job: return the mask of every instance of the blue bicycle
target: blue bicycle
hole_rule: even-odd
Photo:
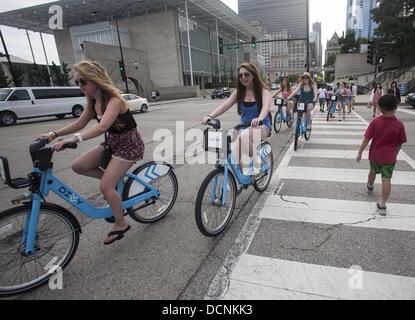
[[[62,181],[53,175],[53,165],[52,160],[53,148],[47,145],[47,140],[38,140],[30,145],[30,152],[33,164],[33,169],[27,178],[11,179],[7,158],[0,156],[0,175],[7,185],[15,189],[19,189],[29,187],[29,191],[23,196],[12,201],[13,204],[23,204],[0,213],[0,296],[6,296],[21,293],[38,287],[47,282],[57,268],[63,269],[68,265],[75,254],[78,246],[81,227],[75,216],[66,209],[60,206],[46,201],[49,193],[53,192],[72,206],[90,217],[97,219],[105,219],[109,222],[113,222],[112,212],[110,207],[97,208],[90,204]],[[124,214],[141,223],[149,223],[157,221],[166,216],[173,206],[176,200],[178,189],[177,179],[171,166],[164,163],[149,162],[138,167],[132,173],[128,173],[118,182],[117,190],[121,196]],[[65,148],[76,148],[77,144],[67,144]]]
[[[265,191],[268,187],[272,178],[273,166],[273,155],[271,146],[267,141],[262,141],[258,146],[256,151],[261,161],[261,173],[257,176],[247,175],[243,175],[238,165],[233,159],[231,148],[232,133],[235,129],[238,133],[240,129],[248,128],[251,124],[241,124],[228,131],[226,137],[226,151],[221,150],[222,143],[221,136],[218,132],[221,128],[220,120],[215,119],[211,119],[206,123],[215,130],[206,129],[205,134],[205,145],[210,141],[215,140],[217,144],[216,152],[218,160],[222,151],[226,157],[224,164],[216,163],[216,169],[209,173],[202,183],[197,195],[195,210],[195,217],[197,226],[201,233],[206,236],[213,237],[219,235],[227,226],[232,218],[235,207],[236,199],[239,190],[246,189],[252,185],[256,191],[261,192]],[[237,189],[237,182],[241,188]],[[204,150],[209,150],[206,145]]]
[[[336,95],[332,95],[330,99],[330,101],[328,106],[327,119],[327,123],[330,119],[334,118],[334,115],[336,111],[337,100],[337,96]]]
[[[288,115],[287,110],[287,99],[277,98],[274,101],[274,103],[277,107],[277,111],[275,115],[274,116],[274,130],[277,134],[281,129],[282,125],[282,123],[286,123],[289,129],[290,127],[291,129],[293,122],[293,116],[292,114]]]
[[[294,112],[298,113],[297,114],[297,118],[295,131],[294,150],[297,151],[298,145],[298,141],[300,137],[304,136],[305,140],[309,140],[311,136],[311,126],[308,131],[307,128],[307,116],[306,118],[308,104],[312,102],[296,102],[294,109]],[[312,122],[312,120],[310,120],[310,125]]]

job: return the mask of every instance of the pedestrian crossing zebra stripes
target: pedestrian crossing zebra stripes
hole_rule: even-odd
[[[354,111],[350,125],[335,121],[327,122],[314,120],[323,118],[323,114],[316,114],[313,119],[313,128],[311,140],[300,145],[296,153],[291,146],[274,174],[270,191],[264,195],[252,212],[239,236],[213,281],[205,297],[209,299],[415,299],[415,202],[413,197],[400,194],[393,194],[394,190],[413,192],[415,185],[415,161],[402,150],[398,157],[399,164],[392,179],[392,194],[386,217],[380,216],[376,208],[380,186],[378,177],[375,195],[366,194],[366,182],[368,169],[360,169],[354,161],[368,123]],[[295,189],[308,190],[311,195],[297,194]],[[349,163],[350,167],[337,168],[336,163]],[[367,161],[368,155],[366,150],[361,158]],[[314,166],[317,161],[327,166]],[[311,144],[313,148],[304,148]]]

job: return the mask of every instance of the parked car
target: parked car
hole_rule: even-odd
[[[83,112],[86,101],[84,94],[79,87],[20,87],[16,88],[0,88],[0,126],[14,125],[18,120],[32,118],[50,116],[55,116],[60,119],[64,118],[68,113],[75,117],[79,117]]]
[[[278,85],[276,83],[272,83],[271,86],[271,90],[277,90],[278,89]]]
[[[127,104],[131,112],[139,112],[137,111],[143,112],[147,112],[148,108],[148,100],[139,96],[132,94],[123,94],[124,99],[127,101]]]
[[[405,102],[410,105],[414,107],[415,107],[415,93],[409,93],[406,97]]]
[[[218,88],[213,91],[211,95],[212,99],[218,98],[222,99],[226,97],[229,98],[231,94],[230,89],[226,87],[222,88]]]

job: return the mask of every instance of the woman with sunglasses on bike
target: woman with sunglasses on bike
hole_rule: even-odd
[[[217,108],[207,116],[202,119],[202,123],[206,124],[209,119],[216,118],[231,108],[232,106],[237,105],[237,109],[241,123],[251,123],[249,128],[240,130],[238,137],[233,145],[233,149],[234,159],[238,159],[240,164],[241,156],[240,150],[246,150],[252,159],[253,163],[253,175],[259,174],[261,169],[259,158],[254,154],[253,149],[254,129],[260,129],[261,139],[265,139],[269,136],[271,128],[271,120],[270,107],[272,94],[266,87],[264,83],[260,78],[256,67],[250,63],[242,63],[238,69],[238,76],[239,78],[236,91],[232,93],[230,97],[227,101]],[[247,141],[249,144],[243,143]],[[259,124],[262,120],[262,125]]]
[[[115,187],[119,181],[133,164],[143,158],[144,150],[144,144],[137,129],[137,125],[120,92],[114,85],[107,72],[97,61],[81,61],[74,66],[75,76],[75,82],[81,89],[86,96],[87,104],[85,109],[79,118],[71,124],[57,131],[41,135],[51,141],[59,137],[75,133],[74,137],[67,138],[54,144],[54,151],[60,151],[67,143],[78,143],[95,138],[106,134],[105,142],[84,153],[73,162],[72,168],[76,173],[101,180],[100,189],[112,210],[115,223],[103,244],[107,245],[122,238],[130,228],[124,218],[120,196]],[[110,148],[112,155],[105,170],[101,168],[101,156],[105,147]],[[96,119],[99,123],[82,131],[92,119]]]
[[[291,94],[288,98],[289,99],[299,94],[298,103],[301,102],[308,103],[307,108],[307,130],[311,132],[311,113],[313,110],[317,101],[317,97],[318,93],[317,84],[313,80],[308,72],[306,72],[301,76],[301,81],[294,91]]]

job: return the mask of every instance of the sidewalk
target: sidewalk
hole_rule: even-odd
[[[355,105],[360,106],[366,106],[368,104],[370,96],[371,95],[368,94],[364,95],[357,95],[355,101],[356,101]],[[405,96],[402,96],[401,99],[401,104],[400,102],[399,106],[403,106],[408,105],[405,102]]]
[[[186,98],[182,99],[168,100],[157,101],[155,102],[148,100],[150,106],[156,106],[161,105],[174,103],[181,102],[185,102],[197,100],[202,100],[205,98],[201,97],[195,97],[193,98]]]

